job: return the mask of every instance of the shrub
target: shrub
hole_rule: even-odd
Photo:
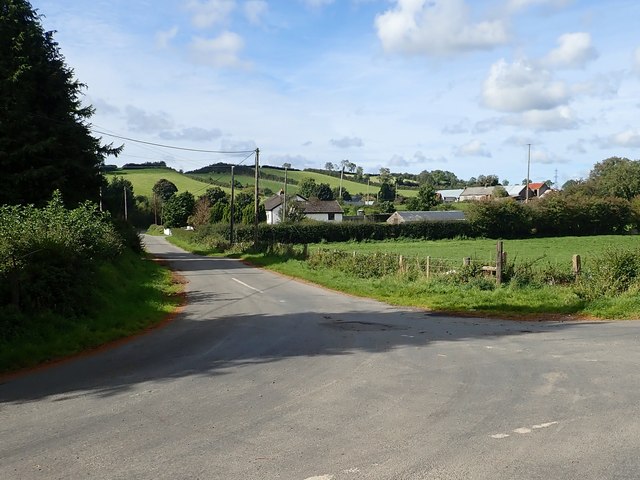
[[[92,275],[99,261],[114,257],[122,252],[123,243],[107,214],[101,214],[93,204],[87,202],[72,210],[65,210],[60,192],[56,192],[45,208],[38,209],[31,205],[5,206],[0,207],[0,285],[0,305],[13,304],[14,308],[35,311],[47,310],[69,314],[82,310],[84,297],[90,288]],[[136,243],[132,235],[127,242]]]

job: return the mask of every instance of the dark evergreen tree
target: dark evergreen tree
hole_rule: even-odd
[[[0,191],[0,204],[12,204],[27,203],[44,204],[56,189],[60,190],[66,203],[72,205],[87,199],[98,200],[100,186],[105,184],[101,169],[106,156],[118,154],[121,149],[101,144],[100,139],[92,136],[88,121],[94,112],[92,107],[82,105],[81,98],[84,85],[74,78],[73,70],[67,67],[52,32],[45,32],[38,14],[27,0],[0,0],[0,170],[3,176],[3,187]]]

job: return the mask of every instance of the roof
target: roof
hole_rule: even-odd
[[[469,187],[465,188],[461,195],[462,196],[490,196],[493,194],[495,187]]]
[[[277,194],[267,199],[264,203],[266,211],[272,211],[283,203],[284,198],[284,194]],[[289,199],[296,201],[306,201],[306,199],[297,193],[294,199]]]
[[[283,203],[283,200],[284,196],[279,194],[273,196],[264,201],[265,209],[267,211],[271,211],[273,210]]]
[[[542,182],[539,182],[535,183],[529,183],[529,188],[532,190],[537,190],[543,187],[544,186],[546,186],[546,183]]]
[[[511,185],[509,186],[505,186],[503,187],[507,192],[509,196],[518,196],[523,193],[526,189],[526,185]]]
[[[403,222],[430,221],[454,221],[465,220],[465,214],[463,211],[453,210],[448,211],[397,211],[386,221],[389,223],[399,223],[396,221],[394,222],[394,218]]]
[[[333,200],[327,201],[313,199],[306,201],[300,203],[305,214],[322,213],[344,213],[342,208],[337,201]]]
[[[449,197],[453,197],[457,198],[461,195],[464,190],[465,189],[446,189],[444,190],[437,190],[436,193],[440,195],[442,198]]]

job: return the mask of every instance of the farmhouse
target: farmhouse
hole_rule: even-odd
[[[264,202],[266,212],[267,220],[267,224],[274,224],[282,222],[283,218],[282,217],[284,202],[284,193],[281,191],[280,193],[269,198]],[[299,195],[294,196],[290,201],[303,202],[307,200]]]
[[[299,195],[292,198],[287,198],[287,202],[296,202],[301,208],[307,218],[319,221],[331,221],[342,222],[344,211],[337,201],[333,200],[329,201],[324,201],[316,199],[309,200]],[[265,207],[268,224],[274,224],[282,222],[283,218],[283,210],[285,197],[282,191],[280,193],[271,197],[265,201]]]
[[[465,215],[463,211],[451,210],[453,211],[396,211],[385,221],[390,224],[398,224],[411,222],[426,221],[465,221]]]
[[[342,222],[344,211],[337,201],[333,200],[328,201],[324,201],[316,199],[312,199],[301,202],[301,206],[307,218],[320,221],[331,221]]]

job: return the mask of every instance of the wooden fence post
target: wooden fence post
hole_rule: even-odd
[[[430,277],[430,256],[427,256],[426,259],[426,278],[429,279]]]
[[[400,255],[399,258],[399,267],[400,273],[404,273],[404,259],[402,255]]]
[[[581,272],[581,256],[577,254],[574,254],[572,258],[572,270],[574,275],[576,279],[576,281]]]
[[[503,249],[503,241],[498,241],[496,247],[496,283],[498,286],[502,284],[503,257],[504,252]]]

